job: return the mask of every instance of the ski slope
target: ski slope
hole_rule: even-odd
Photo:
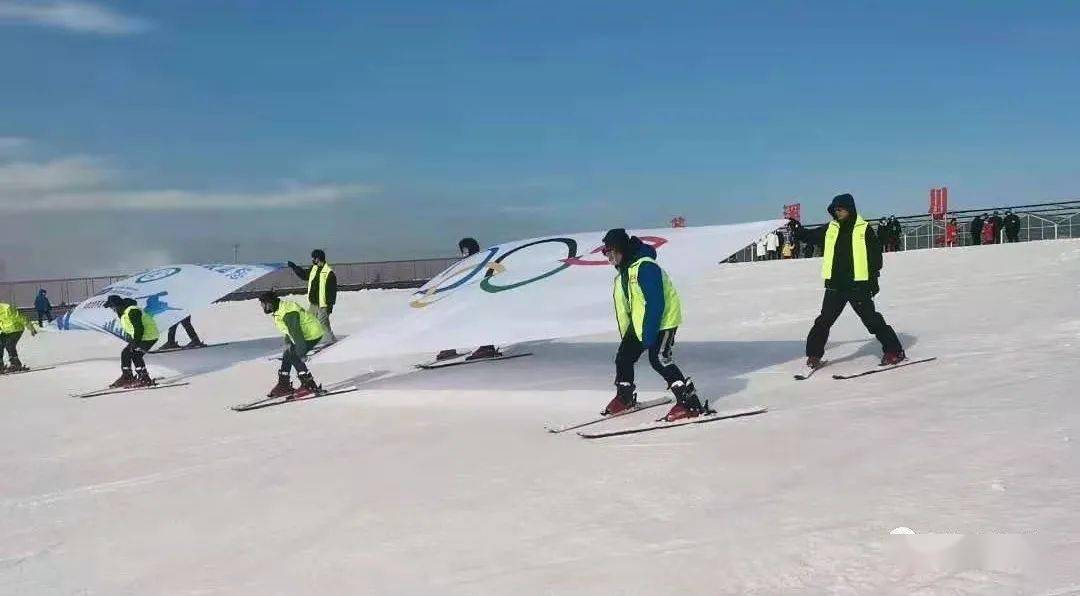
[[[571,433],[548,435],[543,426],[593,417],[610,397],[615,334],[527,345],[535,356],[428,372],[411,368],[422,356],[318,366],[313,372],[322,383],[361,378],[362,391],[244,413],[231,412],[227,406],[259,397],[274,383],[279,339],[255,302],[224,303],[194,317],[203,339],[230,345],[147,358],[153,373],[190,375],[188,387],[79,400],[67,394],[104,385],[117,376],[119,342],[93,333],[46,333],[20,344],[24,362],[58,369],[0,379],[0,594],[1033,594],[1062,595],[1080,592],[1080,305],[1080,241],[1064,241],[888,254],[879,305],[914,357],[939,356],[938,361],[847,382],[829,376],[873,367],[880,351],[850,310],[837,323],[828,349],[833,365],[806,382],[797,382],[805,335],[822,299],[818,260],[718,266],[707,280],[679,280],[686,321],[679,333],[676,360],[718,408],[769,404],[766,415],[586,442]],[[345,334],[407,293],[388,291],[345,293],[335,311],[335,330]],[[638,367],[642,399],[661,395],[660,379],[642,362]],[[606,425],[650,421],[649,412]],[[902,526],[917,536],[890,535]]]

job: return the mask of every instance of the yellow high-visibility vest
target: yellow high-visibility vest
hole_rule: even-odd
[[[869,263],[865,239],[868,227],[868,223],[860,216],[856,216],[856,220],[851,234],[854,281],[869,281]],[[835,220],[830,223],[826,233],[823,262],[822,263],[822,275],[825,280],[830,280],[832,276],[833,264],[835,249],[841,225]]]
[[[0,303],[0,333],[8,334],[22,331],[28,326],[33,325],[14,305],[5,303]]]
[[[656,263],[654,259],[644,256],[631,265],[627,271],[629,296],[624,292],[620,274],[616,274],[614,286],[614,302],[620,337],[624,337],[631,326],[638,339],[643,339],[643,328],[646,306],[645,296],[638,282],[638,270],[643,263]],[[661,330],[673,329],[682,323],[680,298],[667,273],[662,271],[663,284],[665,297],[665,307],[661,320]]]
[[[324,263],[321,267],[313,266],[309,272],[308,285],[308,296],[310,297],[313,284],[318,280],[319,286],[319,304],[315,305],[325,309],[328,305],[327,300],[327,283],[329,274],[333,271],[328,263]]]
[[[277,327],[284,337],[289,337],[289,331],[284,319],[287,314],[294,312],[298,312],[301,332],[305,342],[311,342],[321,338],[324,333],[323,327],[316,317],[308,312],[295,302],[288,300],[280,300],[278,308],[273,314],[273,318]]]
[[[155,341],[159,338],[159,334],[154,318],[144,310],[140,310],[143,330],[142,341]],[[133,309],[138,309],[138,307],[133,305],[126,308],[122,313],[120,317],[121,328],[129,338],[134,338],[134,323],[131,317]]]

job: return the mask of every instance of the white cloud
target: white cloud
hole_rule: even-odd
[[[0,165],[0,193],[9,194],[71,190],[97,187],[107,180],[110,174],[99,160],[85,157],[71,157],[43,163],[25,162],[14,162]]]
[[[27,143],[27,140],[19,137],[0,137],[0,154],[12,152],[21,148]]]
[[[16,162],[0,165],[0,212],[34,212],[68,210],[185,210],[234,210],[264,208],[300,208],[338,203],[380,191],[377,187],[361,184],[336,184],[308,185],[291,183],[280,189],[260,192],[205,192],[176,189],[160,189],[138,190],[114,188],[117,177],[114,171],[107,168],[102,160],[86,157],[71,157],[42,163]]]
[[[140,33],[148,30],[151,26],[150,22],[144,19],[121,14],[107,7],[95,3],[72,0],[0,0],[0,22],[27,23],[82,33],[105,35],[122,35]]]

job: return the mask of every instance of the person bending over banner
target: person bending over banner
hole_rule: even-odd
[[[159,337],[158,329],[152,316],[139,308],[135,300],[117,295],[109,295],[104,303],[105,307],[113,310],[117,316],[127,344],[121,353],[122,375],[109,386],[116,388],[153,386],[155,383],[146,370],[144,356],[152,347]],[[134,365],[134,376],[131,372],[132,365]]]
[[[272,316],[277,327],[286,340],[276,384],[268,394],[268,397],[285,397],[292,399],[303,397],[319,392],[321,388],[314,380],[304,361],[305,355],[322,339],[324,330],[318,319],[295,302],[281,299],[270,290],[259,295],[259,300],[264,313]],[[294,390],[291,381],[291,371],[295,368],[301,386]]]
[[[287,264],[301,280],[307,280],[309,307],[308,311],[318,319],[324,330],[328,345],[335,343],[337,339],[331,327],[330,318],[336,301],[337,287],[336,275],[331,267],[327,262],[325,252],[321,249],[314,249],[311,254],[313,266],[309,269],[304,269],[290,260]]]
[[[25,330],[29,329],[32,336],[36,336],[37,331],[32,321],[22,313],[14,305],[6,303],[0,303],[0,374],[23,372],[31,370],[22,364],[19,358],[16,346]],[[5,351],[9,360],[9,364],[5,365],[4,360]]]
[[[880,291],[878,279],[882,268],[882,249],[874,230],[857,212],[854,199],[851,194],[841,194],[834,198],[827,211],[834,218],[829,224],[815,229],[806,229],[796,220],[790,220],[789,226],[799,240],[825,247],[822,268],[825,290],[821,312],[815,321],[806,341],[807,367],[814,368],[820,367],[831,328],[849,302],[868,331],[878,339],[883,349],[882,365],[893,365],[905,360],[906,356],[896,333],[876,310],[873,299]]]
[[[613,229],[607,232],[603,240],[603,253],[617,270],[614,280],[614,305],[621,341],[616,357],[616,395],[603,411],[603,415],[616,414],[634,406],[637,401],[634,366],[643,352],[648,351],[650,364],[661,375],[676,398],[676,403],[662,420],[669,421],[696,417],[708,412],[708,402],[701,403],[692,380],[685,377],[673,361],[672,354],[677,328],[681,323],[681,304],[677,291],[667,275],[656,262],[656,250],[636,237],[630,237],[624,229]]]
[[[477,240],[473,238],[469,237],[459,241],[458,246],[460,253],[463,258],[467,258],[479,253],[481,249]],[[468,356],[465,360],[474,360],[498,357],[502,355],[494,345],[485,345],[479,347]],[[436,361],[441,361],[456,358],[461,356],[456,349],[441,350],[436,357]]]

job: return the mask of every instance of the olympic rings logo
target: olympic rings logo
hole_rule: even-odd
[[[172,267],[153,270],[142,274],[135,278],[135,283],[148,283],[161,280],[181,272],[181,268]]]
[[[478,255],[458,262],[431,280],[427,288],[415,293],[410,305],[414,308],[424,308],[446,297],[445,293],[456,289],[466,284],[483,271],[483,278],[480,283],[480,288],[489,293],[497,293],[519,288],[553,276],[572,266],[594,266],[609,265],[606,258],[598,260],[583,258],[588,255],[602,254],[603,246],[597,247],[585,255],[579,255],[577,241],[571,238],[558,237],[533,241],[516,247],[495,258],[499,247],[488,248],[476,263]],[[524,280],[504,285],[497,284],[492,279],[507,269],[505,262],[511,256],[528,248],[548,243],[563,244],[567,253],[566,257],[558,260],[558,265],[547,271]],[[665,238],[652,236],[641,236],[640,240],[657,250],[668,242]]]

